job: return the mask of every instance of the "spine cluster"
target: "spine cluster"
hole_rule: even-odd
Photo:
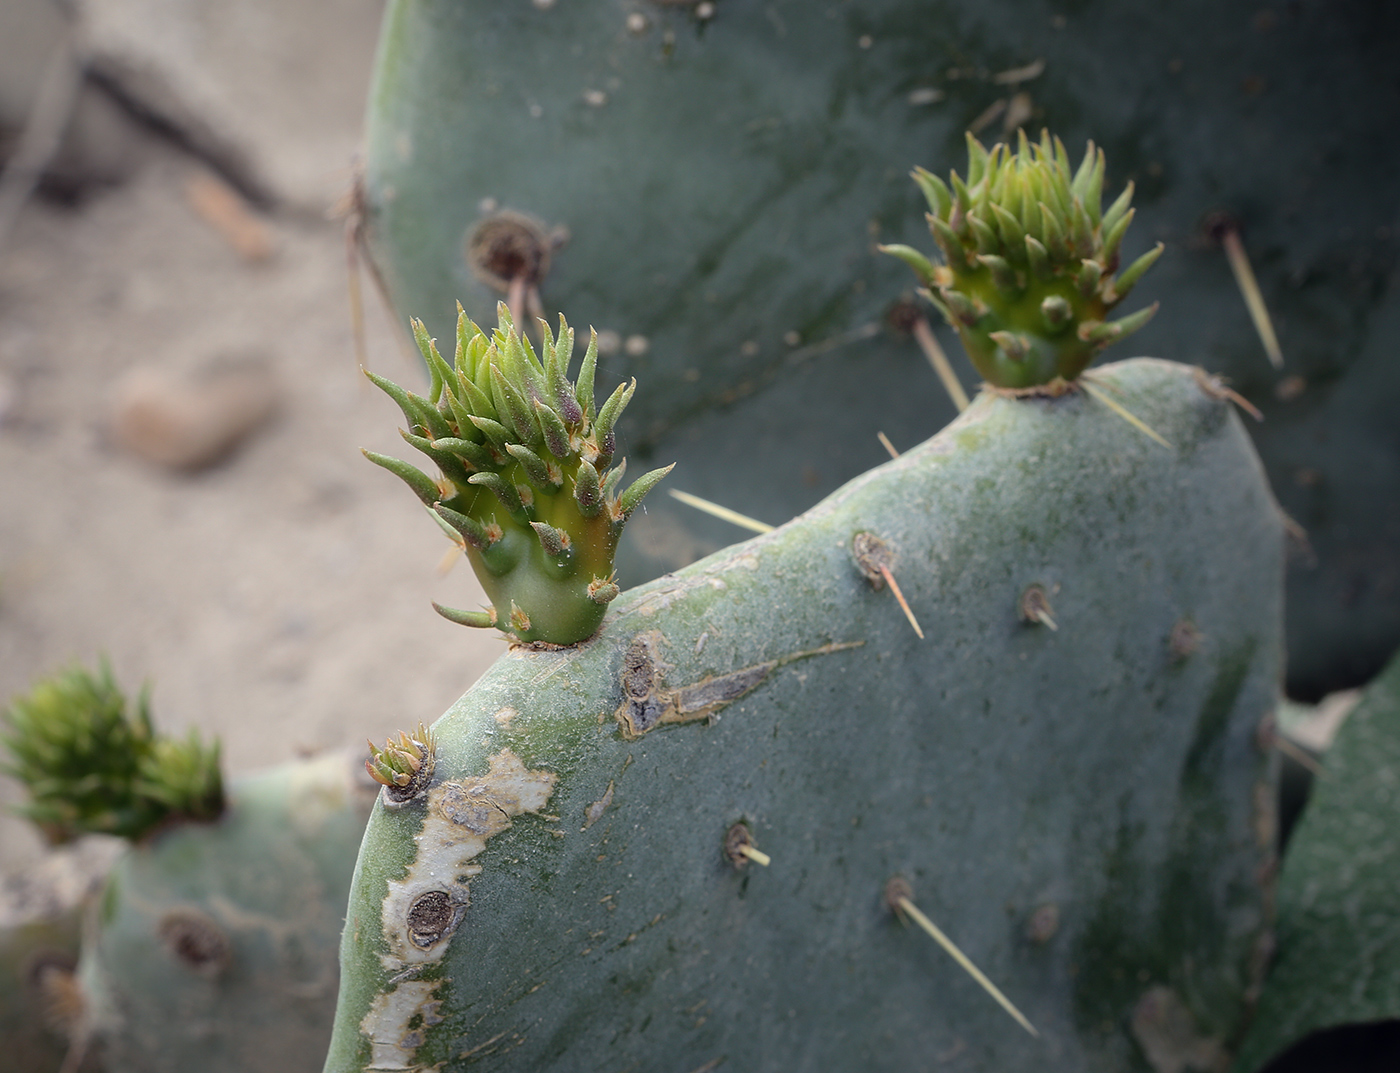
[[[1090,142],[1078,170],[1072,170],[1063,143],[1044,132],[1039,144],[1029,144],[1023,131],[1016,152],[999,143],[989,151],[968,134],[969,165],[966,181],[953,170],[948,183],[920,168],[912,174],[929,204],[928,224],[945,262],[938,266],[914,248],[896,244],[883,249],[909,264],[924,285],[926,295],[958,333],[975,367],[990,384],[1006,388],[1028,388],[1077,378],[1101,350],[1144,326],[1156,311],[1156,305],[1114,321],[1107,318],[1162,252],[1161,243],[1119,272],[1122,239],[1133,218],[1131,182],[1105,211],[1101,206],[1105,169],[1104,154]]]
[[[596,335],[591,338],[576,381],[568,377],[575,335],[561,315],[557,336],[541,321],[542,346],[538,355],[528,338],[517,332],[506,304],[498,305],[498,328],[489,337],[459,309],[454,362],[447,363],[419,320],[412,327],[431,376],[429,396],[423,398],[371,373],[366,375],[397,402],[408,424],[402,438],[434,462],[442,477],[435,480],[408,463],[366,450],[367,458],[403,478],[448,534],[462,545],[493,605],[480,612],[434,606],[447,618],[465,625],[498,628],[520,641],[572,644],[592,636],[618,589],[612,566],[617,542],[627,517],[672,467],[652,470],[621,491],[626,460],[615,461],[615,424],[635,391],[635,381],[618,387],[601,405],[595,405]]]

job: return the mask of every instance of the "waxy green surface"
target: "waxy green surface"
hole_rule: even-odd
[[[1105,368],[1100,383],[1173,444],[1162,448],[1084,393],[1053,400],[982,399],[941,435],[858,479],[796,521],[619,597],[597,638],[568,652],[508,652],[438,723],[437,783],[426,799],[373,813],[357,868],[342,950],[344,985],[327,1069],[542,1070],[727,1066],[747,1070],[909,1069],[956,1050],[965,1069],[1145,1070],[1133,1013],[1168,988],[1217,1047],[1236,1041],[1266,928],[1273,789],[1255,730],[1274,706],[1281,667],[1282,522],[1239,421],[1185,367],[1142,359]],[[921,932],[899,925],[882,900],[894,875],[912,883],[915,901],[1034,1023],[1042,1037],[1028,1036]],[[457,899],[461,922],[415,954],[384,930],[383,900],[397,889],[390,929],[401,936],[409,906]],[[875,591],[851,554],[858,533],[879,536],[927,639],[918,640],[887,588]],[[543,805],[515,812],[516,791],[494,776],[507,753],[553,788]],[[743,821],[772,866],[736,868],[722,852],[727,831]],[[1018,608],[1030,585],[1047,592],[1058,630],[1025,622]],[[464,868],[443,845],[494,829]],[[462,811],[462,800],[495,801],[510,813]]]
[[[1370,679],[1400,642],[1400,449],[1393,416],[1400,403],[1400,303],[1395,278],[1400,141],[1375,134],[1400,125],[1393,52],[1400,10],[1359,0],[1223,8],[1206,0],[1048,5],[1030,0],[884,0],[815,6],[799,0],[719,0],[708,22],[684,5],[573,0],[548,7],[470,0],[397,0],[388,10],[369,119],[366,170],[370,241],[403,315],[423,316],[436,336],[448,337],[458,297],[480,321],[500,297],[467,266],[464,241],[485,215],[511,209],[568,232],[539,291],[546,315],[648,341],[644,353],[605,353],[599,375],[611,384],[635,374],[644,388],[620,432],[635,465],[679,464],[667,484],[779,524],[885,458],[876,429],[902,450],[934,433],[955,415],[912,341],[885,324],[892,302],[914,292],[906,268],[875,250],[876,243],[928,244],[924,200],[907,176],[916,164],[942,174],[964,165],[969,125],[986,144],[998,139],[1014,97],[1029,105],[1028,134],[1053,129],[1076,157],[1089,138],[1106,150],[1110,194],[1135,181],[1138,216],[1122,253],[1129,262],[1162,240],[1168,249],[1133,294],[1132,310],[1162,301],[1162,313],[1135,338],[1133,350],[1203,365],[1229,378],[1268,418],[1251,432],[1282,505],[1309,535],[1289,569],[1289,686],[1304,699]],[[656,495],[624,535],[617,564],[624,589],[733,541],[739,532]],[[1222,251],[1202,225],[1217,210],[1235,216],[1285,351],[1284,372],[1271,370]],[[968,388],[979,378],[940,326],[944,346]]]
[[[78,975],[86,1024],[107,1073],[241,1073],[248,1070],[288,1073],[312,1068],[324,1053],[337,989],[335,951],[355,853],[373,794],[358,758],[345,752],[278,766],[230,784],[226,810],[215,822],[175,824],[130,847],[115,863],[85,933]]]

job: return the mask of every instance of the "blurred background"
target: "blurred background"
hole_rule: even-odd
[[[395,451],[397,410],[357,373],[347,290],[346,222],[332,211],[350,190],[382,0],[247,0],[233,5],[182,0],[4,0],[0,5],[0,430],[0,697],[6,700],[66,664],[109,658],[118,682],[133,696],[149,681],[156,725],[177,734],[192,726],[222,739],[227,773],[237,776],[289,756],[375,739],[448,707],[504,647],[495,637],[451,625],[432,613],[430,598],[470,608],[483,599],[469,568],[438,572],[447,544],[394,479],[361,459],[358,447]],[[0,781],[0,881],[20,899],[43,851],[33,828],[8,812],[20,793],[6,777]],[[369,281],[363,294],[369,356],[382,373],[414,380]]]

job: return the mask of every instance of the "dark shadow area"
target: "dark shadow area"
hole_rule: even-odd
[[[1296,1044],[1264,1068],[1260,1073],[1393,1073],[1400,1068],[1400,1019],[1344,1026],[1315,1033]]]

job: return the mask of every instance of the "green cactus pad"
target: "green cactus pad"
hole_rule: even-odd
[[[1021,389],[1076,379],[1104,348],[1143,327],[1156,311],[1156,305],[1115,321],[1106,319],[1163,251],[1161,243],[1119,272],[1121,241],[1133,217],[1131,182],[1106,211],[1101,204],[1105,167],[1104,153],[1089,143],[1081,165],[1073,172],[1063,144],[1044,131],[1040,143],[1030,144],[1022,130],[1016,152],[999,142],[989,151],[968,133],[969,165],[965,182],[954,170],[948,183],[920,168],[913,174],[929,205],[928,224],[945,262],[937,267],[917,250],[900,244],[881,248],[909,264],[926,288],[926,294],[958,334],[974,366],[991,385]]]
[[[184,741],[158,737],[151,723],[147,693],[143,692],[133,711],[114,680],[105,660],[96,674],[77,665],[38,683],[28,695],[14,699],[4,718],[10,730],[0,738],[12,757],[4,770],[26,786],[30,801],[19,810],[39,827],[51,842],[62,843],[89,832],[138,839],[171,818],[210,820],[219,816],[224,804],[218,741],[205,745],[194,731]]]
[[[1198,1037],[1228,1048],[1242,1027],[1268,929],[1272,793],[1269,756],[1255,732],[1276,703],[1281,644],[1282,523],[1240,422],[1188,367],[1138,359],[1105,367],[1097,375],[1174,445],[1162,448],[1085,393],[1023,401],[983,394],[943,433],[854,481],[793,522],[621,596],[592,644],[556,651],[507,652],[433,728],[438,741],[435,781],[413,804],[375,807],[360,854],[342,944],[342,991],[327,1073],[590,1070],[905,1071],[956,1055],[948,1069],[1078,1072],[1144,1069],[1136,1012],[1165,1002]],[[896,876],[912,887],[912,900],[1041,1033],[1032,1038],[923,931],[902,925],[887,895]],[[888,585],[874,587],[865,535],[874,537],[926,635],[916,637]],[[734,825],[770,860],[766,868],[736,861]]]
[[[84,937],[78,973],[84,1031],[100,1054],[105,1073],[246,1073],[295,1073],[315,1067],[327,1044],[336,988],[335,951],[356,850],[374,794],[358,755],[347,750],[285,764],[231,782],[226,809],[214,823],[167,826],[125,852],[114,865]]]
[[[1400,768],[1400,654],[1396,655],[1342,726],[1326,756],[1303,816],[1289,842],[1278,888],[1277,952],[1251,1030],[1240,1050],[1234,1073],[1255,1073],[1290,1046],[1316,1032],[1348,1024],[1378,1023],[1400,1019],[1400,920],[1395,912],[1396,892],[1400,887],[1400,795],[1395,791]]]
[[[458,308],[455,360],[449,366],[419,320],[411,325],[432,377],[429,398],[413,394],[378,376],[366,374],[399,404],[408,424],[403,438],[437,464],[443,479],[437,482],[405,462],[366,451],[367,458],[403,479],[463,549],[494,606],[484,611],[463,611],[434,605],[446,618],[464,625],[499,628],[519,641],[570,645],[593,635],[618,588],[612,574],[617,542],[627,517],[671,467],[650,471],[619,494],[625,459],[614,465],[615,423],[635,392],[635,381],[619,386],[599,407],[593,397],[598,340],[592,335],[576,381],[568,379],[575,334],[561,315],[557,336],[541,321],[542,349],[538,356],[528,337],[517,333],[507,305],[498,304],[498,329],[489,337]]]

